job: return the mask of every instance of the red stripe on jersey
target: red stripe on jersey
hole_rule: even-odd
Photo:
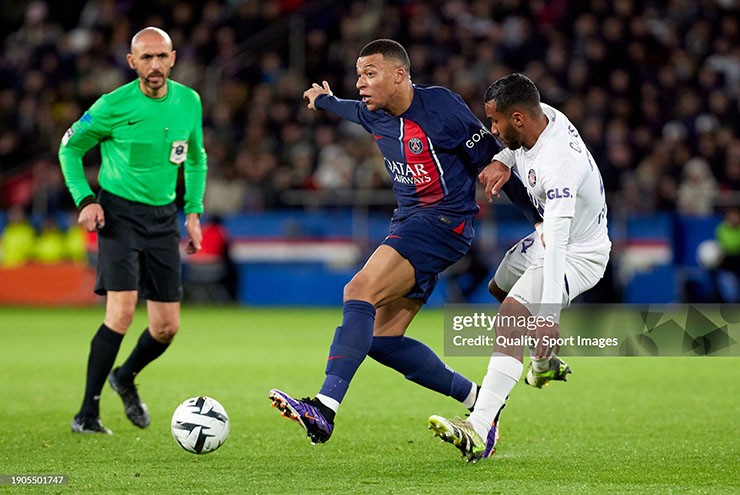
[[[444,195],[440,174],[426,135],[419,125],[407,119],[403,119],[403,143],[406,160],[409,167],[420,203],[425,206],[437,203],[443,199]]]

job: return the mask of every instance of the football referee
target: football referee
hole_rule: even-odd
[[[60,145],[59,158],[67,186],[79,210],[78,222],[90,232],[97,230],[99,252],[95,293],[107,296],[105,320],[91,341],[83,403],[71,424],[72,432],[112,434],[100,421],[99,400],[106,378],[122,399],[127,417],[138,427],[145,428],[151,423],[147,408],[140,400],[134,381],[138,373],[166,350],[179,328],[182,287],[179,249],[180,233],[175,199],[178,169],[184,167],[186,229],[189,240],[185,251],[191,255],[200,249],[202,237],[199,216],[203,209],[207,162],[203,141],[201,101],[196,91],[168,79],[176,58],[169,35],[157,27],[147,27],[133,36],[127,61],[139,78],[99,98],[65,134]],[[147,301],[148,324],[127,360],[118,368],[112,369],[123,337],[132,323],[139,294]],[[102,160],[98,178],[101,189],[96,198],[85,176],[82,157],[99,143]]]

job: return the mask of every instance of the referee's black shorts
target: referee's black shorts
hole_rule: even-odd
[[[181,264],[179,251],[180,231],[178,225],[177,206],[173,203],[162,206],[153,206],[130,201],[102,190],[97,197],[103,209],[105,217],[105,225],[98,233],[98,259],[95,292],[100,295],[105,295],[109,291],[123,291],[138,290],[140,297],[149,300],[163,302],[179,302],[182,298]]]

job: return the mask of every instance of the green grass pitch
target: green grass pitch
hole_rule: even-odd
[[[433,438],[425,423],[430,414],[458,415],[465,412],[457,402],[423,389],[369,359],[362,365],[339,414],[334,437],[325,445],[311,446],[298,426],[278,416],[266,397],[272,386],[300,396],[315,393],[320,386],[329,343],[342,314],[339,309],[183,308],[182,328],[172,348],[138,377],[139,389],[152,415],[152,426],[140,431],[126,420],[119,399],[106,384],[100,412],[113,437],[70,434],[70,421],[80,404],[89,342],[102,319],[103,309],[0,309],[0,424],[0,475],[31,474],[67,474],[67,485],[40,487],[0,486],[0,493],[240,494],[253,493],[429,494],[520,493],[738,493],[740,489],[740,395],[740,358],[569,358],[574,372],[567,383],[555,383],[540,391],[518,384],[502,417],[502,438],[495,458],[472,465],[461,460],[452,446]],[[231,417],[231,437],[217,452],[199,456],[188,453],[175,444],[168,428],[172,412],[181,401],[195,395],[211,395],[223,404]],[[442,311],[422,310],[408,333],[442,352]],[[485,357],[459,357],[446,359],[454,368],[479,382],[488,363]],[[127,355],[146,323],[144,312],[139,312],[119,355],[119,362]]]

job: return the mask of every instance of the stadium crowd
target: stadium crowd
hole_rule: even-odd
[[[178,58],[172,77],[200,91],[204,99],[204,128],[210,168],[205,210],[219,214],[242,213],[286,206],[285,191],[332,191],[352,188],[383,189],[389,182],[380,156],[362,128],[335,120],[325,114],[307,111],[300,95],[313,82],[328,80],[338,97],[356,97],[354,56],[365,42],[381,36],[396,39],[408,48],[415,83],[446,85],[461,95],[481,118],[483,90],[493,81],[512,71],[525,72],[542,90],[543,100],[562,109],[581,130],[602,170],[612,215],[666,210],[701,215],[714,212],[717,204],[736,202],[740,184],[740,11],[733,0],[614,1],[599,0],[405,1],[306,2],[299,0],[208,0],[202,3],[156,0],[144,3],[121,0],[68,1],[63,4],[35,0],[3,3],[0,19],[0,194],[2,210],[18,204],[44,212],[73,207],[56,163],[56,151],[63,132],[97,97],[134,77],[121,52],[135,30],[147,25],[160,25],[171,33]],[[298,31],[304,47],[297,50],[291,40]]]

